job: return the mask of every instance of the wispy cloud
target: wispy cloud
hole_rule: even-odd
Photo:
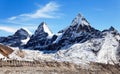
[[[56,18],[60,17],[61,15],[59,12],[60,5],[58,3],[51,1],[53,2],[50,2],[42,6],[41,6],[38,4],[39,9],[33,11],[33,14],[32,12],[28,13],[23,13],[16,16],[8,17],[10,18],[5,19],[3,23],[0,24],[0,30],[11,33],[13,33],[17,31],[17,29],[22,28],[26,28],[32,32],[35,32],[33,31],[37,28],[38,24],[39,22],[40,24],[40,19],[43,18],[49,19]]]
[[[0,26],[0,30],[1,30],[8,32],[13,33],[18,29],[10,27],[6,26]]]
[[[9,18],[7,19],[9,20],[14,20],[18,17],[14,16]]]
[[[26,20],[31,19],[45,18],[56,18],[60,16],[55,13],[59,10],[60,5],[55,2],[50,2],[48,3],[34,12],[35,13],[27,13],[21,14],[17,16],[13,16],[7,19],[10,21],[18,19],[22,20],[25,19],[25,20],[28,19]]]

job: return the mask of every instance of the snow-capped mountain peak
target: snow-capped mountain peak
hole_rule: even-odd
[[[81,14],[79,13],[73,20],[71,25],[73,26],[76,25],[80,25],[85,26],[83,25],[89,26],[89,24],[85,17]]]
[[[86,31],[84,30],[91,31],[91,29],[93,29],[90,25],[89,23],[83,15],[79,13],[72,21],[71,25],[64,29],[59,31],[58,33],[62,33],[66,31],[69,32],[66,30],[69,30],[76,31],[78,34],[81,30],[84,31],[82,30]]]
[[[44,32],[47,33],[48,33],[49,36],[52,36],[53,35],[51,31],[45,22],[42,22],[38,27],[35,33],[35,35],[38,35]]]

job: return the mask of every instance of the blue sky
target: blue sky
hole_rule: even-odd
[[[70,25],[72,20],[78,13],[82,13],[90,23],[93,27],[100,30],[107,29],[111,26],[115,27],[120,33],[120,0],[0,0],[0,36],[5,36],[13,34],[16,30],[22,27],[27,29],[34,33],[35,30],[42,21],[45,21],[53,32],[53,33],[57,33],[60,30]]]

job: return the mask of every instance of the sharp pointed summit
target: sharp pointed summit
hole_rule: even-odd
[[[35,47],[33,48],[35,49],[39,48],[37,47],[42,48],[43,45],[47,45],[51,43],[52,42],[51,39],[53,36],[52,32],[51,31],[45,22],[42,22],[38,27],[34,34],[33,34],[25,47],[28,48],[26,47],[33,46],[31,48]]]
[[[88,25],[86,26],[91,25],[89,23],[83,15],[79,13],[73,20],[71,25],[73,26],[76,25],[83,25],[81,26]]]
[[[68,29],[74,31],[76,31],[76,33],[80,32],[82,30],[92,31],[89,29],[91,28],[90,24],[82,14],[78,13],[78,14],[72,21],[71,25],[68,27],[60,31],[59,32],[59,33],[67,31]]]
[[[53,35],[51,31],[45,22],[42,22],[38,27],[36,31],[35,30],[35,35],[38,35],[44,32],[48,34],[49,36]]]
[[[88,22],[84,16],[79,13],[73,20],[71,24],[68,28],[64,29],[63,31],[67,33],[69,32],[70,33],[74,32],[74,34],[77,33],[84,33],[82,32],[95,33],[99,31],[95,29],[96,28],[91,27],[89,22]]]

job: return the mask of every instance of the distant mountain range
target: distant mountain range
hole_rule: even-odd
[[[54,58],[60,60],[72,61],[77,62],[91,61],[95,62],[94,61],[106,63],[114,61],[115,62],[120,62],[120,33],[113,27],[111,27],[102,31],[96,30],[98,29],[93,28],[83,15],[79,14],[72,20],[72,21],[71,25],[68,27],[59,31],[57,34],[53,34],[46,23],[44,22],[41,23],[38,27],[34,34],[29,34],[29,32],[22,28],[18,30],[13,35],[6,37],[0,37],[0,43],[13,47],[18,47],[21,49],[39,50],[45,53],[54,53]]]

